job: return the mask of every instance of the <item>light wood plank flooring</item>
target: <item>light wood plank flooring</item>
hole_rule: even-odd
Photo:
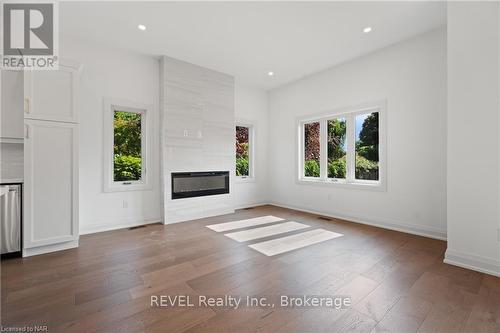
[[[80,237],[80,248],[31,258],[3,261],[1,267],[1,320],[3,327],[34,325],[47,325],[49,332],[349,332],[500,332],[500,278],[444,264],[445,242],[339,220],[324,220],[315,215],[271,206],[263,206],[233,214],[165,226],[157,224],[138,229],[113,231]],[[251,242],[237,242],[204,226],[254,217],[272,215],[345,235],[344,236],[279,255],[268,257],[248,247]],[[260,295],[264,296],[289,295],[343,295],[351,297],[353,305],[345,310],[288,308],[243,308],[236,310],[221,308],[159,308],[150,306],[150,295]],[[288,234],[303,232],[298,230]]]

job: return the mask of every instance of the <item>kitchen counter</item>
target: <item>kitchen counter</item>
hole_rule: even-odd
[[[0,179],[0,185],[3,184],[22,183],[25,181],[23,179],[19,178],[3,178],[5,179]]]
[[[8,193],[9,190],[8,187],[0,186],[0,197]]]

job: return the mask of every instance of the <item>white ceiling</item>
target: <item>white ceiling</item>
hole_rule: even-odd
[[[266,89],[270,89],[359,56],[446,24],[446,4],[442,2],[60,2],[60,33],[67,36],[78,37],[148,55],[166,55],[233,75],[240,81]],[[365,26],[373,26],[373,31],[365,35],[362,31]],[[146,24],[147,31],[137,30],[137,24]],[[267,75],[268,71],[276,72],[272,78]]]

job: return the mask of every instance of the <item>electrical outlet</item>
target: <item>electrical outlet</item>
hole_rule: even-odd
[[[123,201],[123,208],[128,208],[128,201],[124,200]]]

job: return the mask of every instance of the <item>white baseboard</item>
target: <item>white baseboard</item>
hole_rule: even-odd
[[[27,257],[31,256],[44,254],[58,251],[65,250],[78,247],[79,242],[78,240],[74,240],[74,241],[65,242],[61,243],[42,246],[40,246],[32,248],[27,248],[23,249],[23,257]]]
[[[233,207],[235,208],[233,209],[238,210],[243,209],[256,207],[265,205],[269,205],[271,203],[267,202],[256,202],[258,203],[246,204]]]
[[[134,221],[118,224],[107,224],[103,223],[95,224],[81,225],[80,230],[80,235],[83,235],[96,233],[115,230],[133,227],[162,222],[162,218],[152,218],[154,219],[149,219]]]
[[[441,240],[446,240],[446,231],[409,224],[404,224],[392,221],[375,220],[369,217],[359,216],[350,216],[333,212],[329,212],[312,210],[301,207],[275,202],[270,202],[268,204],[284,208],[291,209],[314,214],[335,218],[350,221],[357,223],[378,227],[426,237]]]
[[[500,277],[500,260],[492,258],[484,257],[475,255],[465,254],[458,251],[447,249],[444,261],[445,263],[480,272]]]
[[[194,214],[182,216],[172,217],[166,216],[165,223],[163,224],[172,224],[186,222],[199,219],[217,216],[222,215],[231,214],[235,212],[234,208],[230,207],[232,208],[227,208],[219,209],[211,211],[204,211]]]

